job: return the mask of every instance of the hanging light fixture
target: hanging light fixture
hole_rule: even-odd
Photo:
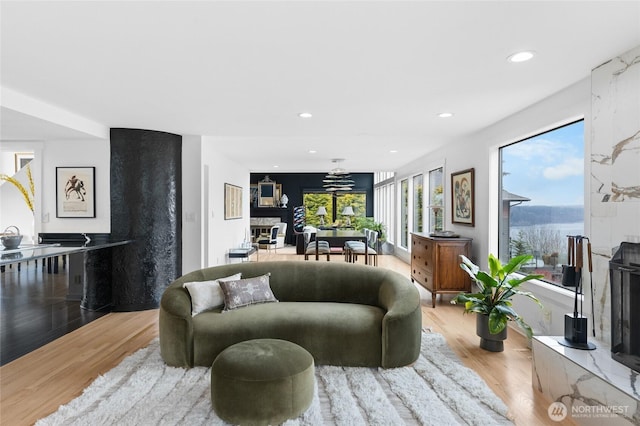
[[[332,159],[332,163],[337,165],[327,174],[323,180],[323,186],[326,191],[336,193],[346,191],[351,191],[355,183],[352,179],[351,175],[343,168],[338,165],[345,159]]]

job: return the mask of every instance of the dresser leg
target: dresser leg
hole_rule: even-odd
[[[436,302],[436,293],[432,293],[432,307],[435,308]]]

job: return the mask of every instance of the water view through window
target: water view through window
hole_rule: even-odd
[[[504,147],[500,149],[501,171],[501,211],[499,229],[499,257],[503,263],[520,254],[531,254],[534,258],[523,270],[545,275],[545,281],[561,285],[561,265],[567,262],[567,235],[584,235],[584,122],[581,120]]]

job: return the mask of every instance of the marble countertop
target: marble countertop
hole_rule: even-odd
[[[596,345],[596,350],[586,350],[576,349],[564,346],[558,342],[565,338],[562,336],[534,336],[533,339],[538,341],[562,355],[569,360],[607,381],[620,390],[636,400],[640,398],[640,374],[623,364],[618,362],[611,357],[611,346],[603,342],[592,339],[588,340]]]
[[[38,259],[70,254],[85,251],[101,249],[130,243],[133,240],[112,240],[108,241],[90,242],[83,244],[73,243],[31,244],[20,245],[17,249],[6,250],[8,249],[0,250],[0,265],[4,265]]]

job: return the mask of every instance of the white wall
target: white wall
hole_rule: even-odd
[[[183,136],[182,145],[182,258],[182,270],[183,274],[206,266],[204,255],[204,247],[207,235],[203,231],[204,208],[203,175],[202,136]]]
[[[0,152],[0,158],[11,157],[11,169],[7,172],[13,172],[13,154],[4,156],[2,152],[35,151],[35,159],[31,167],[36,188],[36,212],[34,217],[24,203],[19,192],[11,185],[0,185],[0,231],[11,225],[17,225],[24,235],[29,227],[35,225],[34,236],[39,232],[73,232],[110,233],[110,144],[108,140],[20,142],[11,143],[3,141]],[[230,248],[239,247],[249,229],[249,169],[228,159],[215,150],[216,141],[213,137],[183,136],[182,160],[183,182],[183,216],[182,221],[183,273],[204,267],[224,264],[227,260],[226,255]],[[55,178],[56,168],[61,166],[74,167],[83,166],[96,167],[96,218],[56,218]],[[243,219],[224,220],[224,182],[243,187]]]
[[[4,181],[0,182],[0,232],[4,231],[8,226],[17,226],[24,237],[22,243],[29,244],[37,242],[37,234],[39,230],[39,223],[35,219],[38,215],[40,207],[39,194],[42,189],[41,178],[41,158],[42,142],[13,142],[3,141],[0,145],[0,174],[5,174],[9,176],[14,176],[15,170],[15,152],[34,152],[34,159],[30,164],[36,194],[34,214],[28,208],[20,192],[14,185]],[[28,189],[28,181],[24,168],[15,177]]]
[[[240,247],[250,226],[249,189],[249,170],[241,164],[235,163],[217,151],[215,147],[218,142],[214,137],[192,136],[183,136],[182,163],[183,177],[183,273],[210,266],[214,266],[226,263],[228,250],[232,248]],[[224,220],[224,183],[230,183],[243,188],[243,214],[241,219]]]
[[[34,225],[34,236],[41,232],[69,232],[110,233],[110,146],[108,140],[74,140],[70,141],[20,142],[2,142],[2,150],[34,151],[34,160],[32,164],[32,171],[36,192],[35,215],[31,216],[21,197],[19,203],[15,203],[12,185],[3,185],[0,196],[0,226],[18,225],[22,229],[30,229],[27,220]],[[86,167],[96,167],[96,218],[56,218],[56,167]]]
[[[109,140],[74,141],[46,141],[43,145],[42,156],[42,179],[41,206],[39,218],[41,219],[41,232],[48,233],[111,233],[110,166],[110,147]],[[55,192],[56,178],[56,167],[95,167],[95,182],[96,218],[56,218],[56,196]]]
[[[590,108],[590,80],[587,78],[537,103],[500,121],[493,125],[460,140],[454,141],[397,171],[397,180],[399,189],[399,180],[420,171],[426,174],[429,165],[435,162],[445,162],[445,229],[454,231],[462,236],[473,239],[471,258],[483,268],[487,267],[487,258],[489,253],[497,253],[498,181],[498,150],[500,146],[510,143],[588,115]],[[527,300],[513,300],[516,309],[534,329],[535,334],[563,335],[563,313],[573,311],[573,298],[570,292],[550,286],[540,286],[535,288],[535,292],[545,306],[545,310],[539,310],[536,305]],[[450,177],[451,173],[469,168],[475,168],[475,226],[452,225],[451,220],[451,198]],[[409,254],[404,250],[396,248],[396,253],[402,258],[409,262]],[[588,134],[585,134],[585,143],[588,144]]]
[[[3,142],[0,151],[12,149],[16,151],[35,151],[35,159],[32,170],[36,189],[36,200],[34,224],[35,232],[77,232],[110,233],[109,156],[109,128],[79,115],[7,88],[1,87],[2,107],[30,116],[40,121],[43,127],[55,133],[57,129],[65,128],[74,130],[78,138],[71,141],[49,140],[34,142],[27,141]],[[74,218],[56,219],[55,180],[57,166],[96,166],[96,218],[90,219],[86,218],[80,219]],[[10,216],[0,216],[0,223],[8,222]],[[3,206],[0,210],[4,210],[5,198],[0,196]]]
[[[250,229],[250,214],[249,191],[250,173],[246,167],[227,158],[215,150],[215,145],[221,142],[214,137],[203,137],[202,153],[203,163],[203,174],[205,186],[203,190],[205,197],[203,205],[206,218],[203,222],[203,229],[206,233],[208,240],[205,244],[205,266],[213,266],[225,263],[228,250],[232,248],[240,247]],[[224,183],[229,183],[243,188],[243,211],[241,219],[224,220]]]
[[[591,76],[487,128],[461,140],[450,143],[398,171],[398,180],[428,170],[427,165],[438,159],[445,158],[446,206],[446,227],[474,240],[472,254],[474,260],[484,267],[489,252],[497,253],[498,181],[498,147],[581,118],[585,118],[585,228],[593,243],[594,261],[595,317],[596,339],[610,341],[610,308],[608,264],[613,249],[622,241],[640,241],[640,201],[636,195],[612,199],[612,183],[633,188],[640,184],[640,152],[637,148],[640,140],[640,69],[640,63],[633,59],[640,56],[640,48],[636,48],[596,68]],[[541,310],[527,300],[514,298],[514,307],[533,328],[536,334],[549,335],[562,335],[564,331],[563,314],[573,312],[573,297],[569,291],[542,283],[526,283],[522,289],[534,292],[545,307]],[[471,167],[475,168],[476,210],[475,227],[455,226],[451,224],[450,186],[450,173]],[[587,285],[584,306],[591,322],[589,289]],[[624,145],[623,153],[618,152],[614,165],[612,161],[614,147]],[[396,250],[405,260],[410,259],[406,251]],[[587,283],[592,280],[585,274],[582,281]]]

